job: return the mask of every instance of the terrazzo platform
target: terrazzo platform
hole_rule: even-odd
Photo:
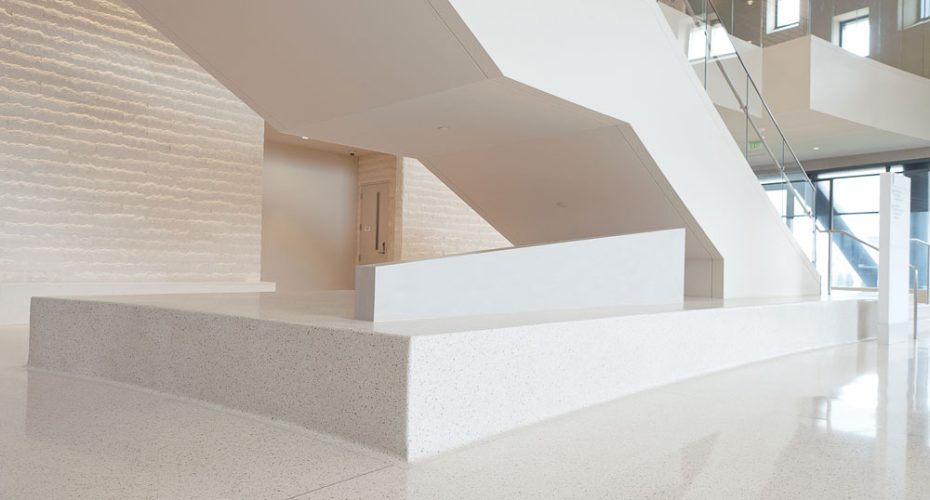
[[[354,320],[354,292],[323,292],[309,295],[263,294],[219,294],[33,299],[29,363],[31,367],[132,384],[275,419],[335,435],[413,462],[499,433],[656,386],[781,355],[860,340],[868,336],[869,300],[687,301],[683,306],[598,309],[385,323]]]

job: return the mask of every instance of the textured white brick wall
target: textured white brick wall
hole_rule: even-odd
[[[263,121],[121,2],[110,0],[0,0],[0,282],[258,281],[260,271]]]
[[[401,260],[412,260],[513,246],[508,241],[422,164],[415,159],[404,158],[402,162],[401,183]]]

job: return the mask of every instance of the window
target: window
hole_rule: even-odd
[[[849,231],[857,237],[878,245],[879,225],[880,172],[888,171],[886,166],[878,168],[860,168],[818,175],[818,187],[827,206],[821,208],[821,220],[825,227],[832,225],[831,229]],[[878,253],[859,242],[839,234],[832,237],[833,269],[833,286],[843,288],[877,288],[878,275],[877,271]],[[826,214],[822,209],[827,207]]]
[[[878,244],[879,230],[880,182],[879,173],[886,172],[902,174],[911,179],[911,237],[927,241],[930,236],[930,216],[928,198],[930,183],[930,159],[899,164],[873,165],[817,172],[811,174],[819,193],[816,205],[817,219],[821,227],[847,231],[874,244]],[[832,239],[833,285],[837,287],[876,288],[878,279],[877,272],[878,253],[863,245],[841,234],[835,234]],[[911,247],[910,263],[918,269],[919,288],[926,288],[929,280],[927,247],[914,243]],[[828,244],[817,245],[818,259],[818,268],[825,277],[828,258]]]
[[[922,30],[930,20],[930,0],[899,0],[900,6],[900,13],[899,11],[901,29],[904,30],[917,26],[922,26]]]
[[[776,0],[774,3],[774,30],[785,29],[799,25],[800,21],[800,0]]]
[[[841,47],[857,55],[865,57],[869,56],[871,43],[870,38],[870,15],[868,9],[859,10],[836,16],[834,19],[834,41]]]
[[[723,26],[719,24],[711,27],[711,48],[710,53],[711,57],[719,57],[736,53],[735,49],[726,30]],[[705,26],[698,27],[694,27],[690,33],[688,47],[688,56],[690,61],[701,60],[705,59],[706,47]]]
[[[843,48],[853,53],[864,57],[870,55],[870,27],[869,16],[865,15],[851,20],[841,22],[839,29],[839,45]]]

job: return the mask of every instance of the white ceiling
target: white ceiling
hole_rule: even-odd
[[[322,140],[337,140],[368,149],[386,151],[418,158],[432,157],[479,148],[488,148],[507,143],[522,142],[624,123],[623,122],[553,97],[509,79],[497,78],[466,85],[318,123],[304,125],[300,129],[310,136]]]
[[[802,162],[830,158],[930,147],[930,141],[923,139],[911,137],[864,125],[812,110],[779,113],[777,119],[780,127],[792,148]],[[717,106],[736,141],[742,144],[746,137],[746,123],[743,113]],[[757,126],[761,128],[767,144],[779,155],[780,137],[771,121],[755,116]],[[750,153],[749,159],[752,166],[770,165],[773,161],[764,149],[758,149]],[[750,129],[750,140],[758,140],[758,136]]]
[[[868,126],[814,111],[782,113],[778,119],[790,143],[802,161],[841,156],[846,156],[925,147],[930,147],[930,140],[907,136]]]
[[[930,80],[900,70],[874,60],[854,55],[820,38],[807,36],[764,48],[763,74],[765,98],[775,115],[781,129],[801,161],[808,161],[930,147]],[[742,115],[718,106],[737,141],[741,142],[746,134],[746,123]],[[779,142],[775,124],[765,115],[754,118],[758,126],[765,129],[766,140],[776,150]],[[772,160],[763,150],[757,150],[750,157],[752,165],[769,164]]]
[[[286,144],[299,147],[351,156],[359,156],[367,154],[377,153],[377,152],[329,142],[321,141],[310,138],[304,139],[301,137],[280,132],[266,122],[265,127],[265,141],[282,144]]]

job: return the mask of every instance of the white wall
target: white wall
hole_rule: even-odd
[[[266,142],[263,181],[264,195],[262,218],[262,277],[264,281],[277,282],[277,291],[296,292],[323,289],[353,289],[356,251],[356,221],[358,172],[356,159],[350,156],[275,142]]]
[[[894,158],[908,155],[907,151],[929,148],[930,139],[930,80],[906,72],[874,60],[857,56],[833,44],[813,36],[804,36],[791,41],[765,48],[765,97],[793,148],[808,170],[837,163],[828,159],[855,156],[865,157],[882,153],[875,158]],[[760,152],[753,165],[771,163],[771,159]],[[735,132],[746,129],[744,123]]]
[[[685,229],[671,230],[503,249],[408,262],[359,266],[356,282],[356,318],[371,321],[398,321],[431,318],[642,305],[681,304],[684,296]]]
[[[511,246],[504,238],[418,161],[379,153],[366,153],[357,158],[342,154],[300,146],[300,141],[279,142],[280,135],[268,134],[265,145],[263,226],[262,231],[262,280],[276,283],[280,292],[298,292],[323,289],[353,289],[358,250],[358,194],[361,184],[378,182],[389,182],[391,215],[387,220],[389,261],[414,260]]]
[[[829,114],[884,130],[923,139],[930,139],[930,80],[867,58],[856,57],[835,45],[815,37],[806,37],[811,55],[811,108]]]
[[[856,56],[829,42],[813,36],[806,36],[765,49],[766,99],[777,114],[812,110],[860,124],[918,139],[930,140],[930,121],[926,118],[930,112],[930,80],[868,58]]]

